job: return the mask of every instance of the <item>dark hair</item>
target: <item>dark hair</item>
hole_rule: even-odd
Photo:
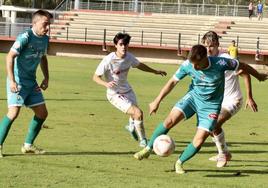
[[[189,57],[188,57],[190,61],[194,62],[198,61],[198,62],[202,60],[203,58],[207,57],[207,51],[206,47],[205,47],[202,45],[201,45],[197,44],[199,45],[194,45],[191,50],[189,54]]]
[[[207,31],[209,32],[205,33],[201,40],[201,43],[204,44],[205,44],[206,41],[210,41],[212,43],[217,43],[215,44],[219,45],[219,39],[220,37],[216,32],[212,31]]]
[[[126,45],[127,44],[129,44],[131,37],[130,35],[126,33],[120,33],[122,32],[118,33],[117,33],[114,38],[113,41],[115,45],[117,44],[119,40],[123,39],[123,43]]]
[[[42,9],[38,10],[37,11],[33,13],[32,19],[33,19],[37,16],[44,16],[50,19],[54,18],[53,17],[53,15],[47,11],[45,10],[40,10]]]

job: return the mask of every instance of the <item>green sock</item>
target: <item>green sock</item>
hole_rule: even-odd
[[[0,144],[1,146],[4,142],[8,133],[13,122],[13,121],[6,116],[5,116],[0,123]]]
[[[193,157],[200,149],[201,147],[199,148],[195,148],[193,144],[191,143],[190,143],[183,152],[180,156],[179,159],[180,160],[182,164],[186,161]]]
[[[152,150],[153,146],[154,140],[159,136],[163,134],[167,134],[169,130],[170,129],[165,128],[163,123],[160,123],[156,129],[154,131],[147,146],[148,148],[149,146]]]
[[[41,119],[36,116],[35,115],[29,125],[29,128],[28,133],[26,137],[25,143],[29,144],[33,144],[33,143],[35,139],[39,133],[41,129],[42,125],[45,120]]]

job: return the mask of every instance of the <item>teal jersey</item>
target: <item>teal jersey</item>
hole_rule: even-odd
[[[14,61],[14,74],[16,82],[21,85],[27,87],[32,87],[36,81],[36,71],[38,66],[41,61],[41,59],[47,52],[49,37],[45,35],[40,37],[34,34],[33,30],[32,29],[28,29],[18,36],[15,42],[11,48],[11,50],[17,53],[17,56]]]
[[[182,80],[186,75],[192,76],[192,81],[190,86],[189,91],[193,96],[198,98],[199,100],[217,104],[217,103],[221,103],[223,99],[224,89],[225,77],[224,72],[227,70],[236,70],[240,64],[237,60],[220,57],[208,57],[209,61],[209,65],[206,69],[202,70],[195,70],[191,62],[188,60],[185,61],[176,72],[173,77],[178,80]]]

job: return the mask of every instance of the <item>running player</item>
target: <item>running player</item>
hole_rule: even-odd
[[[136,97],[134,92],[129,84],[127,80],[128,72],[131,67],[139,69],[143,71],[161,75],[163,76],[167,75],[165,71],[157,70],[153,69],[146,65],[138,61],[134,55],[128,52],[128,48],[131,37],[126,33],[118,33],[113,40],[115,45],[116,51],[109,54],[103,59],[97,68],[93,78],[95,82],[106,87],[107,89],[107,98],[109,102],[124,113],[130,116],[129,119],[129,124],[125,127],[132,135],[136,140],[140,139],[140,146],[144,148],[147,144],[143,122],[143,114],[142,110],[138,107]],[[101,78],[104,74],[105,79]]]
[[[182,120],[190,118],[196,113],[197,115],[197,130],[192,142],[188,145],[175,163],[175,167],[176,173],[181,174],[186,173],[182,166],[184,162],[185,162],[194,156],[200,149],[206,139],[214,129],[217,122],[217,119],[220,112],[224,89],[224,72],[227,70],[234,70],[241,69],[246,72],[248,72],[260,80],[264,79],[264,75],[260,74],[254,69],[246,64],[240,63],[237,60],[218,57],[207,57],[207,49],[202,45],[196,45],[192,47],[189,57],[189,60],[186,60],[162,89],[159,94],[149,106],[150,108],[150,114],[155,113],[158,109],[161,101],[168,95],[178,82],[188,75],[192,77],[192,82],[186,95],[179,101],[175,105],[163,123],[160,123],[154,131],[148,144],[144,149],[134,154],[135,159],[141,160],[144,158],[148,158],[152,150],[154,140],[160,135],[167,134],[170,129]]]
[[[222,167],[226,166],[228,160],[231,160],[231,154],[228,150],[227,144],[226,143],[223,129],[221,128],[223,124],[239,111],[242,108],[243,98],[239,83],[238,74],[234,71],[225,71],[225,81],[224,98],[222,103],[221,112],[218,118],[218,121],[214,131],[213,132],[213,137],[212,139],[215,143],[218,150],[218,155],[212,157],[208,160],[217,161],[217,167]],[[229,54],[225,53],[220,53],[218,48],[219,46],[219,36],[214,31],[210,31],[205,33],[201,41],[203,45],[207,48],[208,55],[212,56],[216,56],[228,58],[233,58]],[[257,105],[254,100],[252,94],[251,84],[251,80],[249,74],[245,73],[241,75],[244,79],[246,89],[247,97],[245,108],[250,107],[253,112],[257,112]]]

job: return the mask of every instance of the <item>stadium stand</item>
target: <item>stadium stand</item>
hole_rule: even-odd
[[[99,58],[105,54],[98,51],[102,49],[108,52],[113,45],[112,39],[117,32],[128,32],[132,37],[130,47],[132,47],[137,56],[165,59],[166,58],[177,60],[176,54],[185,53],[187,54],[191,46],[200,42],[202,35],[209,30],[215,30],[221,37],[221,50],[225,52],[233,39],[237,41],[240,57],[251,63],[254,59],[257,50],[266,64],[268,64],[268,37],[266,29],[268,25],[268,20],[264,18],[261,22],[254,18],[250,20],[246,17],[196,15],[176,14],[144,13],[121,11],[87,10],[60,11],[54,12],[55,21],[51,26],[50,35],[52,44],[50,50],[51,55],[76,55],[81,56],[81,54],[88,56],[89,52]],[[14,40],[17,34],[30,26],[30,24],[20,23],[13,23],[2,21],[0,23],[0,40],[3,41],[0,51],[7,51],[10,41]],[[80,52],[77,48],[83,48]],[[65,45],[64,49],[59,46]],[[35,11],[31,9],[27,11]]]
[[[106,29],[106,41],[109,45],[112,41],[114,34],[120,31],[127,32],[132,36],[132,40],[131,44],[146,46],[158,46],[175,48],[178,47],[178,37],[180,33],[181,35],[180,47],[186,49],[200,41],[200,36],[209,30],[214,30],[222,37],[221,42],[222,49],[226,49],[232,40],[238,40],[239,49],[240,53],[256,53],[257,39],[259,36],[259,47],[263,54],[268,54],[268,41],[267,33],[266,29],[268,25],[268,21],[264,21],[250,20],[245,17],[222,17],[200,16],[185,15],[163,14],[137,14],[124,12],[84,11],[77,11],[67,12],[59,16],[59,17],[52,26],[51,37],[58,40],[90,41],[93,42],[102,42],[104,37],[104,33]]]

